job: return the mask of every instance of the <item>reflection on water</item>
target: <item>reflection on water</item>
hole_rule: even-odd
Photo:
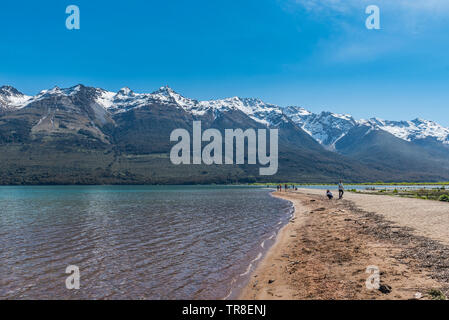
[[[242,187],[181,186],[41,186],[37,187],[0,187],[0,262],[0,298],[21,299],[202,299],[227,297],[241,278],[249,273],[250,262],[258,260],[262,251],[273,238],[274,234],[288,218],[291,207],[288,202],[272,197],[266,189]],[[76,265],[80,268],[81,280],[81,290],[69,290],[65,288],[65,270],[68,265]]]

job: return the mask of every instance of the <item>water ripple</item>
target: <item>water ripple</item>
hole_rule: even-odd
[[[234,293],[238,283],[254,269],[256,263],[260,261],[263,253],[274,242],[274,234],[288,219],[292,206],[285,201],[271,197],[268,190],[259,188],[237,187],[206,187],[93,186],[89,187],[0,187],[0,200],[3,206],[0,216],[0,240],[2,244],[0,274],[0,299],[219,299]],[[76,265],[80,268],[81,290],[66,290],[65,285],[65,270],[68,265]]]

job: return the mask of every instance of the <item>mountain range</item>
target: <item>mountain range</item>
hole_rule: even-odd
[[[184,97],[167,86],[151,93],[136,93],[126,87],[116,92],[80,85],[69,88],[54,88],[42,91],[34,96],[27,96],[11,86],[0,87],[0,184],[162,184],[267,182],[284,181],[307,182],[334,182],[341,178],[348,182],[401,181],[438,181],[449,180],[449,129],[429,120],[389,121],[375,118],[358,120],[351,116],[328,112],[314,113],[297,106],[282,107],[264,102],[259,99],[234,97],[218,100],[200,101]],[[194,120],[200,120],[204,129],[215,128],[221,131],[233,128],[279,128],[279,172],[273,176],[258,176],[258,166],[244,165],[172,165],[168,155],[174,143],[170,142],[170,133],[178,127],[191,131]]]

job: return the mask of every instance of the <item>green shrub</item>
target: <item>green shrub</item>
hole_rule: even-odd
[[[398,194],[398,190],[396,189],[394,189],[393,193],[396,194]]]
[[[444,194],[439,197],[439,201],[449,202],[449,196],[448,194]]]
[[[431,289],[429,292],[429,294],[433,300],[446,300],[446,296],[444,294],[441,290]]]

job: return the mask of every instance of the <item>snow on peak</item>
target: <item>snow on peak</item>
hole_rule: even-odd
[[[0,109],[17,109],[22,108],[32,102],[53,95],[71,96],[88,90],[89,95],[93,96],[94,102],[113,113],[126,111],[135,108],[156,104],[169,105],[178,107],[197,116],[210,112],[215,116],[222,112],[237,110],[243,112],[253,120],[268,126],[277,126],[283,121],[292,121],[325,147],[333,149],[337,141],[343,137],[355,126],[368,126],[376,130],[384,130],[403,140],[412,141],[423,139],[431,139],[449,145],[449,128],[444,127],[433,121],[418,118],[410,121],[392,121],[375,118],[356,120],[350,115],[328,112],[314,113],[302,107],[290,106],[284,108],[271,104],[266,103],[259,99],[234,97],[221,99],[200,101],[187,98],[178,93],[168,86],[164,86],[151,93],[136,93],[127,87],[122,88],[116,93],[97,88],[88,88],[80,84],[73,87],[62,89],[56,86],[51,89],[42,91],[34,97],[25,95],[9,85],[0,87]]]
[[[128,96],[133,96],[134,94],[134,93],[131,89],[127,87],[124,87],[120,89],[117,93],[117,95]]]
[[[3,85],[5,86],[0,87],[0,95],[5,96],[18,96],[23,95],[22,93],[15,88],[14,87],[7,85]]]
[[[343,119],[341,120],[352,121],[354,120],[352,116],[348,114],[341,114],[335,113],[331,113],[333,117]]]
[[[292,106],[288,106],[284,108],[284,110],[285,114],[295,123],[301,127],[304,127],[305,123],[313,113],[309,111],[302,107]]]
[[[290,117],[290,119],[305,131],[318,142],[327,148],[332,149],[335,147],[335,143],[345,135],[352,128],[357,125],[356,121],[350,115],[333,113],[325,111],[318,114],[313,113],[301,107],[289,106],[284,109],[286,115]]]
[[[29,102],[32,97],[30,96],[25,95],[13,87],[11,86],[3,86],[1,87],[0,88],[0,109],[19,109],[23,107]]]
[[[374,130],[382,130],[388,132],[401,139],[408,141],[412,141],[429,138],[434,139],[445,144],[449,144],[449,128],[446,128],[432,121],[421,119],[416,119],[409,121],[392,121],[375,118],[356,120],[350,115],[327,112],[323,112],[316,114],[310,112],[303,108],[290,106],[284,109],[286,114],[298,125],[302,128],[317,141],[326,147],[333,149],[336,142],[346,135],[352,128],[359,125],[368,126]]]
[[[152,95],[157,98],[157,97],[161,98],[162,97],[169,98],[177,100],[177,99],[182,100],[181,98],[183,98],[187,100],[193,100],[191,99],[187,99],[183,97],[168,86],[162,86],[164,87],[160,87],[157,91],[155,91],[150,95]]]
[[[238,110],[244,113],[257,122],[267,125],[276,125],[279,121],[278,117],[283,113],[280,107],[273,105],[264,103],[262,100],[253,98],[241,98],[236,96],[234,97],[216,100],[201,101],[197,102],[196,114],[204,113],[209,110],[213,110],[214,114],[218,112],[225,112],[233,110]]]
[[[190,111],[194,111],[195,107],[198,106],[198,101],[193,99],[186,98],[180,94],[175,91],[167,85],[160,88],[156,91],[151,94],[151,98],[167,103],[173,103],[177,104],[183,108]]]
[[[244,113],[254,120],[267,126],[276,125],[288,118],[295,123],[325,147],[333,149],[336,142],[347,134],[355,126],[362,125],[389,132],[399,138],[409,141],[417,139],[434,138],[441,142],[449,144],[449,130],[434,122],[421,119],[417,119],[410,121],[390,121],[377,118],[372,118],[368,120],[355,120],[351,115],[335,113],[325,111],[316,114],[302,107],[290,106],[284,108],[266,103],[259,99],[234,97],[214,100],[206,100],[202,101],[186,98],[168,86],[164,86],[149,94],[138,94],[133,92],[128,88],[123,88],[116,94],[103,90],[96,101],[105,108],[115,112],[122,112],[136,107],[140,107],[154,103],[175,105],[195,115],[200,116],[211,111],[216,117],[217,113],[238,110]]]
[[[63,92],[58,86],[54,86],[52,89],[48,90],[47,90],[42,91],[46,93],[43,94],[62,94]]]
[[[95,102],[101,106],[106,109],[110,109],[113,106],[114,100],[115,95],[116,97],[116,93],[97,88],[97,95],[95,99]]]
[[[388,132],[399,138],[407,141],[411,141],[424,139],[428,139],[428,138],[436,140],[445,144],[449,144],[449,129],[440,125],[433,121],[417,118],[410,121],[392,121],[375,118],[372,118],[368,120],[361,120],[360,124],[371,126]]]
[[[289,106],[285,109],[290,111],[290,113],[295,113],[302,116],[307,116],[312,114],[312,112],[311,112],[306,109],[302,107],[290,106]]]
[[[167,96],[174,95],[172,94],[177,94],[172,88],[167,85],[165,86],[160,87],[157,91],[153,92],[153,94],[163,94]]]
[[[131,109],[151,105],[156,103],[160,104],[173,105],[183,109],[195,115],[200,116],[210,111],[216,116],[220,112],[226,112],[232,110],[239,110],[258,122],[268,125],[281,121],[279,116],[283,115],[282,109],[277,106],[265,103],[259,99],[234,97],[216,100],[212,100],[200,101],[187,98],[178,93],[168,86],[164,86],[151,93],[136,93],[127,87],[122,88],[116,93],[98,88],[88,88],[81,85],[63,89],[57,86],[51,89],[44,90],[34,97],[27,97],[28,101],[37,101],[52,96],[70,96],[79,93],[82,89],[86,89],[93,94],[93,101],[100,106],[112,112],[124,112]],[[1,90],[6,91],[13,91],[5,87]]]
[[[68,97],[77,95],[81,90],[87,88],[82,85],[78,83],[78,85],[67,88],[61,88],[57,86],[55,86],[51,89],[43,90],[39,92],[36,96],[32,97],[29,101],[29,103],[44,99],[50,97],[55,96],[59,96]]]

